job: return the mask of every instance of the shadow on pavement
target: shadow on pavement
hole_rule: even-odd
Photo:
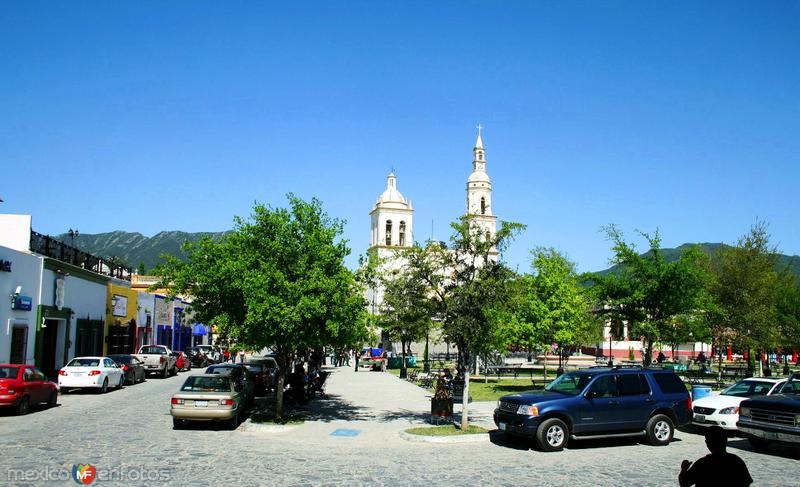
[[[766,449],[758,449],[753,447],[746,438],[731,438],[728,442],[728,451],[731,453],[737,453],[733,450],[741,450],[789,459],[796,459],[800,460],[800,446],[796,446],[785,444],[779,444],[773,443]]]
[[[506,434],[498,430],[489,431],[490,442],[498,446],[518,450],[525,451],[533,449],[533,440]]]

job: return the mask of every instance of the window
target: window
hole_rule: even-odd
[[[9,359],[10,363],[19,364],[24,364],[26,360],[27,338],[27,326],[24,327],[20,326],[14,326],[12,331],[10,357]]]
[[[405,221],[401,221],[399,227],[399,240],[398,244],[401,246],[405,246],[405,236],[406,226]]]
[[[591,390],[594,394],[595,397],[616,397],[618,394],[616,379],[615,375],[606,375],[598,378],[592,385]]]
[[[385,245],[390,246],[392,245],[391,232],[392,234],[392,222],[391,220],[387,220],[385,228]]]
[[[657,373],[652,375],[653,377],[663,393],[667,394],[682,393],[687,393],[686,388],[680,378],[674,373]]]
[[[618,384],[621,396],[627,396],[647,394],[651,391],[650,390],[645,378],[642,374],[623,374],[618,377]]]
[[[484,197],[481,197],[480,203],[481,211],[481,215],[486,214],[486,201]]]

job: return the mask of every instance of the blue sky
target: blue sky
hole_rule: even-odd
[[[636,243],[634,231],[660,229],[665,246],[704,241],[733,243],[759,218],[767,221],[774,241],[784,253],[800,254],[797,193],[800,176],[800,2],[611,2],[528,1],[388,2],[99,2],[0,2],[0,170],[0,213],[32,213],[35,230],[56,235],[74,227],[87,234],[126,229],[152,235],[162,230],[215,231],[231,228],[233,215],[248,215],[255,201],[283,206],[286,192],[321,199],[330,215],[348,220],[345,235],[353,250],[351,266],[369,243],[369,213],[391,167],[396,168],[399,189],[414,202],[416,240],[447,237],[448,223],[463,213],[476,124],[482,123],[497,216],[529,226],[504,257],[513,265],[527,271],[529,250],[538,244],[563,250],[583,271],[604,269],[611,254],[599,227],[614,222]]]

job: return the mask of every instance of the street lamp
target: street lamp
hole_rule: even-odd
[[[71,246],[75,248],[75,238],[79,236],[79,232],[77,229],[73,230],[74,229],[70,228],[67,233],[69,236],[71,240]]]

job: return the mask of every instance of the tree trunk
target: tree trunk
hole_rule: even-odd
[[[470,376],[469,367],[466,366],[464,374],[464,386],[462,402],[462,408],[461,427],[462,431],[466,431],[469,426],[468,416],[469,400],[469,384]]]
[[[543,370],[543,377],[545,384],[547,381],[547,349],[546,347],[544,351]]]
[[[429,355],[429,332],[426,332],[426,339],[424,353],[424,372],[428,373],[430,372]]]
[[[400,374],[400,378],[403,379],[407,378],[406,355],[406,342],[401,339],[401,356],[402,358]]]
[[[284,374],[279,373],[277,385],[276,396],[276,419],[281,421],[283,413],[283,401],[284,379]]]

